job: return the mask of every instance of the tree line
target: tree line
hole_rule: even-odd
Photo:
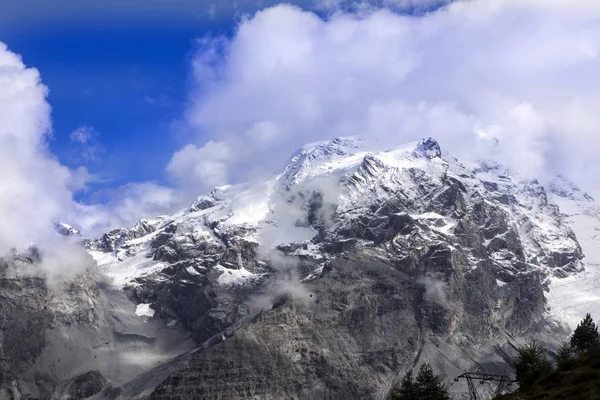
[[[585,317],[578,325],[570,339],[559,348],[556,354],[555,366],[548,358],[546,350],[535,341],[518,349],[518,360],[515,366],[516,379],[519,385],[519,392],[526,392],[542,379],[555,371],[564,372],[571,370],[580,363],[582,359],[594,352],[599,351],[599,340],[598,327],[589,312]]]
[[[527,393],[539,382],[555,373],[566,372],[575,368],[585,358],[600,352],[598,328],[591,315],[587,314],[574,331],[570,339],[561,346],[556,353],[555,362],[551,361],[548,357],[549,352],[534,341],[517,349],[518,356],[514,366],[517,381],[519,385],[518,393]],[[432,367],[425,362],[420,367],[415,377],[412,370],[405,374],[400,382],[391,393],[390,400],[450,400],[449,386],[443,382],[442,378],[434,373]]]

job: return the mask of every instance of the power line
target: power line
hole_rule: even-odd
[[[572,293],[567,295],[555,297],[552,297],[553,300],[558,300],[572,297],[576,296],[581,293],[589,292],[593,290],[600,289],[600,286],[593,286],[593,287],[583,290],[579,290],[575,293]]]
[[[588,302],[580,303],[578,304],[565,307],[556,309],[552,311],[562,311],[575,308],[581,306],[598,302],[600,302],[600,299],[596,299]]]
[[[467,380],[467,384],[469,389],[470,399],[473,400],[479,400],[479,395],[474,381],[480,380],[480,384],[487,382],[498,382],[494,397],[498,396],[503,393],[506,388],[510,386],[516,381],[504,375],[497,375],[482,373],[478,373],[468,372],[461,375],[454,379],[454,382],[458,382],[461,378]]]
[[[577,282],[593,280],[594,279],[600,278],[600,273],[598,274],[591,275],[583,278],[570,281],[570,282],[559,285],[553,285],[552,284],[551,289],[554,289],[570,285]]]

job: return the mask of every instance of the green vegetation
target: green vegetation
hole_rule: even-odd
[[[571,347],[579,354],[584,354],[590,350],[598,344],[598,333],[597,326],[594,322],[590,314],[588,313],[582,322],[577,326],[571,339]]]
[[[534,342],[519,349],[518,350],[519,359],[515,366],[517,381],[521,390],[526,390],[529,388],[542,377],[548,375],[553,369],[552,365],[544,355],[544,350],[541,346]]]
[[[519,361],[514,365],[520,388],[517,392],[497,397],[496,400],[600,400],[600,348],[597,327],[589,313],[578,326],[569,342],[559,348],[556,359],[556,369],[545,357],[543,349],[534,342],[519,349]]]
[[[415,381],[411,370],[406,374],[399,385],[395,388],[389,400],[450,400],[451,398],[448,391],[448,387],[444,384],[439,376],[435,375],[430,365],[426,363],[421,365]]]

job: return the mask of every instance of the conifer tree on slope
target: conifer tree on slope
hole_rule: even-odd
[[[413,373],[410,369],[403,378],[400,386],[395,389],[391,397],[392,400],[410,400],[418,398],[417,384],[414,382]]]
[[[442,379],[438,376],[434,374],[430,365],[426,363],[421,365],[416,380],[413,380],[412,371],[409,371],[404,377],[399,387],[392,393],[391,400],[451,400],[447,386],[443,384]]]
[[[539,379],[552,371],[552,365],[545,356],[543,348],[535,342],[534,342],[518,348],[518,362],[514,365],[517,381],[521,390],[526,391]]]
[[[597,326],[594,322],[589,312],[582,321],[577,327],[574,332],[571,338],[571,345],[578,353],[582,354],[588,351],[598,343],[598,331]]]
[[[559,371],[566,371],[571,370],[574,366],[576,361],[574,352],[572,347],[569,342],[564,342],[559,348],[557,352],[556,361],[557,367]]]

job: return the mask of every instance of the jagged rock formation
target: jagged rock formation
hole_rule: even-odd
[[[112,278],[112,284],[92,290],[96,278],[89,277],[71,286],[66,298],[89,298],[93,308],[77,303],[63,316],[36,314],[30,322],[47,326],[46,333],[76,325],[81,342],[103,340],[110,352],[144,348],[147,354],[169,350],[178,331],[189,332],[197,349],[191,355],[180,349],[154,363],[141,363],[135,371],[111,373],[102,361],[82,368],[85,358],[77,358],[68,371],[48,378],[46,393],[60,399],[93,394],[93,398],[210,399],[383,399],[405,371],[426,360],[450,377],[465,368],[502,372],[512,344],[532,335],[552,342],[566,333],[549,312],[546,296],[549,282],[570,278],[583,269],[583,252],[563,213],[548,197],[579,195],[571,186],[555,184],[549,193],[538,181],[521,181],[497,164],[464,165],[443,151],[433,138],[380,152],[363,139],[338,138],[331,141],[310,145],[295,153],[282,173],[271,180],[218,188],[175,215],[140,221],[133,229],[118,229],[84,243],[102,271]],[[51,346],[33,344],[32,357],[23,370],[47,371],[47,360],[55,355],[59,341],[55,335]],[[162,331],[169,332],[169,344],[156,345]],[[20,384],[13,378],[3,381],[4,387]],[[90,332],[91,327],[102,329],[102,338]]]

